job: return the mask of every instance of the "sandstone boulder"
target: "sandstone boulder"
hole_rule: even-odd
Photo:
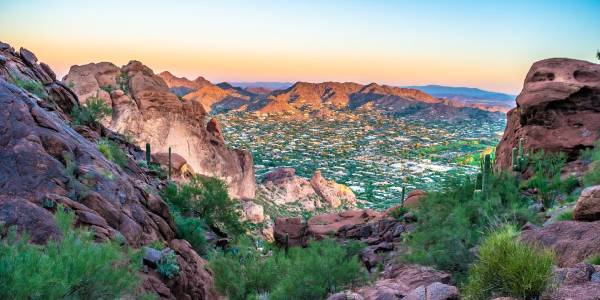
[[[596,221],[600,220],[600,185],[589,187],[582,191],[580,196],[577,201],[573,214],[574,219],[580,221]]]
[[[275,218],[274,237],[275,241],[281,245],[286,245],[286,241],[288,246],[301,246],[305,245],[307,241],[306,230],[306,225],[300,217],[295,217],[291,218]]]
[[[266,174],[259,187],[261,191],[269,201],[279,205],[296,202],[300,203],[304,210],[311,211],[321,206],[320,200],[310,183],[307,179],[297,176],[296,176],[294,168],[278,168]]]
[[[418,207],[419,203],[424,199],[427,197],[427,192],[426,192],[422,190],[414,190],[409,192],[405,200],[404,201],[404,206],[414,208]]]
[[[313,188],[317,194],[325,200],[331,207],[335,208],[343,204],[356,205],[356,197],[350,188],[344,185],[336,183],[335,181],[329,181],[324,178],[321,174],[321,172],[317,170],[314,174],[310,181]]]
[[[265,221],[265,218],[263,206],[262,206],[251,201],[245,201],[242,205],[243,210],[244,214],[244,219],[253,223],[261,223]]]
[[[561,58],[553,58],[536,62],[530,69],[525,79],[523,89],[516,100],[517,107],[509,111],[507,125],[502,139],[496,149],[496,156],[495,167],[508,170],[511,166],[512,147],[517,147],[519,139],[523,138],[525,142],[525,150],[538,150],[542,149],[548,152],[556,152],[561,151],[567,153],[571,161],[578,156],[581,149],[592,147],[600,135],[600,65],[585,61]]]
[[[450,274],[436,270],[430,267],[425,267],[417,265],[405,264],[390,264],[386,265],[383,275],[371,285],[358,289],[357,293],[363,296],[365,300],[390,299],[402,299],[410,294],[413,299],[458,299],[458,290],[454,287],[447,285],[451,279]],[[431,287],[433,288],[432,293],[421,293],[425,287]],[[442,298],[420,298],[421,294],[432,296],[437,296]],[[451,298],[443,298],[444,295]]]
[[[600,221],[592,222],[562,221],[539,228],[528,228],[523,230],[521,234],[521,239],[530,244],[535,245],[539,245],[553,249],[557,256],[559,266],[565,267],[572,266],[587,259],[591,256],[600,253]]]

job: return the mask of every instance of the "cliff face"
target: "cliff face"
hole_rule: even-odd
[[[168,148],[185,159],[188,165],[197,173],[208,176],[215,176],[223,179],[228,183],[230,194],[238,198],[253,198],[255,194],[255,180],[252,157],[248,151],[229,149],[215,131],[207,129],[204,123],[206,112],[202,104],[197,101],[179,99],[160,76],[155,75],[153,71],[138,61],[132,61],[121,69],[110,63],[89,64],[82,66],[73,66],[63,80],[73,85],[82,102],[88,97],[97,94],[113,107],[112,119],[104,121],[106,126],[115,131],[132,136],[137,145],[144,147],[146,143],[150,143],[153,154],[168,153]]]
[[[571,159],[576,158],[580,150],[591,147],[600,136],[600,65],[584,61],[561,58],[554,58],[540,61],[533,64],[525,79],[523,89],[516,101],[517,107],[509,111],[507,125],[502,139],[497,147],[495,164],[497,168],[506,169],[510,168],[512,148],[517,146],[520,138],[524,138],[525,149],[533,149],[554,152],[562,151],[568,154]]]

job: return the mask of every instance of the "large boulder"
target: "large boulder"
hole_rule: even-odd
[[[418,207],[419,203],[426,198],[427,198],[427,192],[420,190],[417,189],[409,192],[405,200],[404,201],[404,206],[414,208]]]
[[[596,221],[600,220],[600,185],[589,187],[582,191],[573,211],[573,219],[581,221]]]
[[[77,94],[82,98],[95,93],[102,97],[108,96],[113,109],[113,115],[107,126],[112,130],[132,136],[135,143],[143,149],[148,142],[153,153],[167,153],[169,148],[182,157],[193,171],[203,175],[219,177],[227,182],[230,194],[237,198],[254,198],[256,188],[253,162],[250,152],[236,149],[230,149],[225,145],[217,120],[212,120],[205,126],[206,111],[198,101],[182,101],[173,93],[162,78],[154,74],[152,70],[138,61],[132,61],[120,68],[110,63],[93,63],[82,66],[73,66],[63,80],[73,83]],[[109,95],[105,90],[113,90]]]
[[[454,287],[448,285],[452,279],[450,274],[427,267],[409,264],[401,264],[389,263],[385,268],[383,275],[377,280],[368,286],[357,289],[357,293],[363,296],[365,300],[392,299],[404,299],[410,294],[410,299],[438,299],[442,300],[449,299],[458,299],[458,290]],[[426,287],[432,287],[433,289],[431,294],[424,291]],[[423,295],[436,296],[433,298],[424,298]]]
[[[600,221],[592,222],[563,221],[551,224],[541,228],[529,227],[524,229],[521,234],[521,239],[532,245],[539,245],[553,249],[557,256],[559,266],[565,267],[572,266],[587,259],[591,256],[600,253]]]
[[[554,58],[540,61],[533,64],[525,79],[523,89],[516,100],[517,107],[508,112],[507,124],[503,137],[497,147],[495,166],[501,169],[509,169],[511,165],[512,148],[518,146],[519,139],[523,138],[525,150],[543,150],[551,152],[566,152],[571,160],[578,156],[581,149],[592,147],[600,135],[600,65],[585,61],[562,58]]]
[[[261,191],[270,202],[279,205],[291,203],[300,203],[303,209],[307,211],[311,211],[317,208],[321,207],[321,201],[308,180],[296,175],[294,168],[278,168],[265,175],[259,187]]]
[[[318,169],[313,175],[310,182],[313,188],[318,195],[324,199],[331,207],[335,208],[343,204],[348,204],[354,206],[356,203],[356,197],[350,188],[342,184],[339,184],[332,180],[327,180],[322,176],[320,171]]]

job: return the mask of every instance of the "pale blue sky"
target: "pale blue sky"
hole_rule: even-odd
[[[550,57],[569,57],[594,61],[596,51],[600,46],[600,1],[281,1],[0,1],[0,41],[28,48],[63,75],[70,65],[98,61],[111,61],[119,65],[131,59],[141,60],[156,71],[171,70],[177,75],[195,76],[202,75],[213,81],[355,81],[363,83],[375,82],[400,85],[433,83],[479,87],[518,94],[526,71],[534,61]]]

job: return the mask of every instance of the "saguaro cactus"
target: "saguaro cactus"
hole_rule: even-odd
[[[405,195],[405,191],[406,189],[404,185],[402,185],[401,192],[401,201],[400,205],[402,206],[404,205]]]
[[[285,255],[287,256],[289,249],[289,235],[287,232],[285,235],[284,243]]]
[[[171,159],[172,155],[170,154],[172,154],[171,147],[169,147],[168,150],[168,177],[169,181],[171,178],[171,174],[172,170],[171,171],[172,166]]]
[[[151,147],[149,143],[146,143],[146,161],[148,166],[150,166],[151,160]]]
[[[489,194],[491,181],[491,163],[490,154],[486,154],[484,157],[483,165],[482,180],[482,191],[485,197]]]
[[[528,162],[528,157],[529,156],[524,153],[524,145],[523,147],[524,139],[520,137],[518,144],[518,148],[513,148],[512,151],[512,167],[513,171],[516,171],[521,172],[525,170],[529,161]]]

